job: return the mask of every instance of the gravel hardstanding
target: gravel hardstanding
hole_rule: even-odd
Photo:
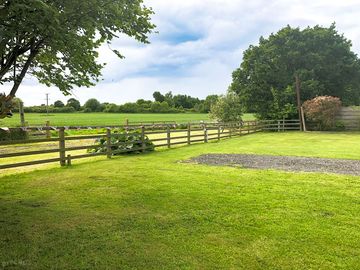
[[[275,169],[287,171],[312,172],[332,173],[350,175],[360,176],[360,160],[331,159],[325,158],[313,158],[305,157],[283,156],[258,155],[246,154],[206,154],[191,159],[190,162],[212,165],[225,166],[239,166],[244,168],[265,169]]]

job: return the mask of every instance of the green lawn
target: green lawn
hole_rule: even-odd
[[[126,114],[104,113],[78,113],[64,114],[64,113],[45,115],[47,114],[29,113],[25,115],[25,120],[31,125],[44,125],[48,119],[53,126],[93,126],[97,125],[101,126],[110,125],[123,125],[127,119],[134,122],[145,121],[173,121],[180,122],[199,121],[203,120],[206,121],[210,120],[208,114],[185,113],[181,114]],[[0,119],[0,127],[12,127],[20,125],[20,118],[18,114],[15,114],[12,118]],[[251,114],[244,114],[244,120],[253,120],[254,116]]]
[[[205,153],[254,153],[276,155],[289,155],[360,159],[360,133],[295,133],[259,133],[244,137],[230,139],[217,143],[201,144],[142,155],[126,156],[81,163],[69,168],[56,168],[0,177],[0,267],[12,269],[250,269],[358,269],[360,262],[360,177],[314,173],[292,173],[273,170],[260,170],[200,165],[178,162]]]

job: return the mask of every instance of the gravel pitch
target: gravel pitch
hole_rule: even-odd
[[[265,169],[275,169],[296,172],[315,172],[332,173],[350,175],[360,176],[360,160],[329,159],[321,158],[296,157],[290,156],[276,156],[262,155],[240,154],[206,154],[190,159],[189,162],[219,166],[239,166],[244,168]]]

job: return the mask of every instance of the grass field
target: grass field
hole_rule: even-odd
[[[208,121],[209,119],[208,114],[197,114],[193,113],[179,114],[125,114],[103,113],[91,113],[51,114],[48,116],[45,114],[29,113],[25,115],[25,119],[31,126],[38,125],[45,125],[45,122],[49,120],[52,126],[93,126],[97,125],[101,126],[112,125],[123,125],[127,119],[134,122],[147,121],[174,121],[178,122],[201,121],[201,120]],[[14,127],[20,125],[20,119],[18,114],[15,114],[12,118],[0,119],[0,127]],[[254,116],[251,114],[245,114],[243,118],[246,120],[253,120]]]
[[[200,165],[178,162],[205,153],[242,153],[359,159],[360,153],[360,133],[294,133],[259,133],[244,137],[230,139],[217,143],[201,144],[141,155],[125,156],[79,164],[69,168],[56,168],[28,173],[10,175],[0,178],[0,267],[12,269],[265,269],[358,269],[360,260],[360,177],[330,174],[310,173],[292,173],[273,170],[260,170]]]

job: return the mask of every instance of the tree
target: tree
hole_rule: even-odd
[[[88,87],[99,81],[104,64],[97,63],[98,49],[104,43],[110,44],[113,38],[123,34],[134,38],[139,42],[148,43],[148,36],[155,26],[149,21],[153,11],[143,5],[143,0],[134,0],[130,1],[122,0],[60,0],[2,0],[0,6],[0,83],[13,82],[10,92],[6,99],[0,97],[0,108],[7,108],[0,111],[0,117],[4,117],[11,108],[11,100],[15,95],[24,77],[28,73],[36,77],[39,82],[49,86],[53,85],[57,87],[66,95],[70,93],[74,86],[79,87],[83,86]],[[116,50],[112,50],[119,58],[124,57]]]
[[[235,70],[233,74],[233,80],[230,89],[240,95],[240,99],[247,112],[256,112],[260,118],[264,119],[268,118],[291,117],[297,116],[295,86],[295,75],[301,79],[301,100],[308,100],[320,95],[327,95],[339,97],[345,105],[360,105],[360,62],[356,54],[351,51],[351,42],[337,32],[335,23],[328,28],[317,26],[301,30],[297,28],[285,27],[275,34],[270,35],[268,39],[261,37],[258,46],[251,46],[244,52],[243,61],[239,69]]]
[[[241,104],[239,96],[235,93],[231,91],[227,91],[229,92],[225,95],[219,97],[216,103],[211,106],[210,116],[211,118],[221,122],[231,122],[240,121],[242,120],[243,108]]]
[[[165,96],[163,95],[158,91],[157,91],[153,93],[153,97],[155,100],[156,101],[161,103],[161,102],[165,101]]]
[[[90,112],[100,112],[101,110],[101,106],[100,102],[96,99],[92,98],[92,99],[87,100],[84,105],[84,107],[85,111]]]
[[[119,110],[119,106],[115,104],[111,103],[109,104],[107,104],[105,110],[104,108],[104,112],[109,113],[117,113]]]
[[[75,111],[79,111],[81,109],[81,105],[79,101],[74,98],[70,98],[67,102],[66,106],[69,107],[75,108],[74,109]]]
[[[181,108],[189,109],[194,108],[195,105],[201,102],[200,101],[198,98],[196,98],[189,96],[180,94],[178,95],[173,96],[173,102],[175,107],[178,108],[183,107]]]
[[[54,107],[61,108],[65,106],[65,104],[60,100],[58,100],[54,102]]]
[[[204,105],[201,111],[201,112],[206,113],[210,112],[211,108],[212,105],[216,103],[219,97],[218,95],[208,95],[205,100],[204,103]]]
[[[166,102],[172,107],[174,106],[173,95],[171,91],[168,92],[164,95],[165,99]]]

